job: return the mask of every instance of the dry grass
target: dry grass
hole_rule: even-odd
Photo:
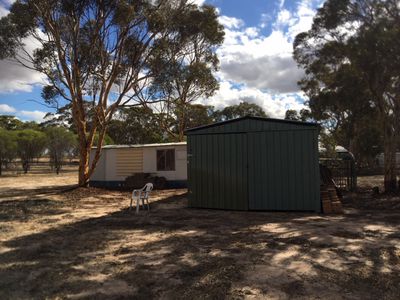
[[[150,213],[141,211],[139,216],[127,210],[129,193],[96,189],[70,189],[76,181],[76,173],[66,173],[60,176],[45,174],[0,178],[0,299],[108,299],[135,298],[194,299],[247,298],[288,299],[292,298],[315,299],[397,299],[400,294],[400,209],[378,205],[378,210],[372,204],[383,200],[372,198],[367,190],[346,199],[346,214],[334,216],[298,213],[240,212],[187,208],[186,190],[161,191],[153,193]],[[363,199],[372,203],[367,207],[360,205]]]

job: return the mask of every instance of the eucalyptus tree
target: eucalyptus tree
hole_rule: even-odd
[[[29,129],[20,130],[15,132],[17,147],[17,153],[20,160],[25,174],[30,170],[31,164],[34,158],[39,158],[43,153],[45,149],[46,143],[46,136],[43,132]]]
[[[327,0],[318,11],[314,19],[312,27],[309,31],[301,33],[296,37],[294,44],[294,58],[305,71],[305,75],[299,84],[310,100],[309,104],[314,116],[318,119],[323,120],[333,130],[346,122],[350,136],[356,136],[366,117],[378,119],[381,125],[381,133],[384,138],[385,168],[385,190],[389,192],[396,190],[396,178],[395,161],[396,143],[400,113],[400,67],[400,55],[398,50],[400,45],[400,8],[397,0]]]
[[[170,62],[175,64],[177,59],[185,54],[190,43],[204,32],[219,32],[221,28],[217,21],[217,11],[212,7],[206,5],[199,7],[187,0],[140,0],[136,1],[120,0],[18,0],[12,4],[9,14],[0,20],[0,58],[14,60],[28,68],[36,70],[44,74],[48,82],[42,94],[47,104],[59,108],[70,104],[72,117],[78,135],[80,159],[79,170],[79,185],[86,186],[99,158],[108,123],[118,108],[125,105],[131,105],[149,101],[139,96],[146,93],[152,81],[163,72],[166,65]],[[96,135],[99,136],[93,161],[89,162],[89,155]],[[33,52],[29,50],[27,42],[38,47]],[[92,106],[86,111],[85,105],[88,101]]]
[[[23,122],[18,119],[14,116],[10,115],[0,115],[0,128],[2,128],[8,130],[15,130],[22,129],[23,125]]]
[[[193,10],[180,19],[179,22],[184,36],[188,38],[187,42],[178,56],[175,54],[177,49],[173,46],[166,51],[159,62],[159,68],[163,68],[164,72],[159,72],[155,78],[150,89],[151,97],[166,100],[155,107],[156,111],[160,117],[160,123],[163,128],[174,140],[184,141],[184,132],[188,127],[188,119],[193,107],[191,105],[196,100],[203,98],[211,97],[219,87],[219,84],[213,73],[218,70],[219,62],[215,49],[217,46],[221,45],[224,39],[224,35],[223,26],[219,24],[215,16],[214,8],[210,6],[204,6],[204,13],[199,11]],[[200,32],[195,27],[199,26],[204,29]],[[196,20],[196,25],[193,24],[193,20]]]
[[[288,109],[285,113],[285,115],[284,119],[286,120],[301,121],[306,122],[308,121],[312,121],[312,115],[310,110],[308,109],[302,109],[299,111],[298,111],[294,109]]]
[[[148,107],[131,107],[127,108],[121,108],[110,122],[109,125],[108,133],[111,139],[117,144],[135,144],[158,143],[163,141],[163,131],[159,125],[158,115],[154,114],[152,110]]]
[[[72,152],[76,143],[76,136],[72,132],[67,129],[63,127],[50,126],[45,129],[46,139],[46,148],[47,148],[50,160],[50,164],[58,175],[64,163],[65,156]]]
[[[6,165],[14,159],[17,155],[17,145],[15,136],[14,132],[1,128],[0,129],[0,175],[2,175],[3,164],[4,165]]]
[[[223,121],[241,117],[248,116],[264,117],[268,117],[268,116],[263,109],[263,108],[256,104],[247,102],[244,101],[236,105],[227,106],[221,110],[215,112],[214,117],[216,121]]]

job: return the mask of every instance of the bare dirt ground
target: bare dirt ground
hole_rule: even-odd
[[[400,299],[400,210],[398,198],[380,196],[372,199],[367,183],[360,193],[345,196],[346,214],[329,216],[307,213],[239,212],[187,208],[186,190],[161,191],[153,193],[150,212],[141,211],[139,215],[127,210],[128,192],[108,191],[97,189],[72,189],[76,179],[76,173],[66,173],[62,175],[24,175],[0,178],[0,299],[222,299]]]

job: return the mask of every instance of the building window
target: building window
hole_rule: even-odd
[[[174,171],[175,169],[175,149],[167,149],[163,150],[157,150],[157,171]]]

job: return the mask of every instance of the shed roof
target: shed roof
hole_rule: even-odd
[[[224,121],[202,126],[197,127],[186,130],[185,133],[189,134],[192,133],[206,129],[211,129],[217,127],[221,127],[229,124],[241,122],[246,121],[246,120],[253,121],[269,123],[292,125],[296,126],[319,127],[319,124],[315,123],[290,120],[281,119],[269,118],[250,116],[245,116],[238,118]]]
[[[147,144],[143,144],[123,145],[106,145],[101,148],[104,149],[115,149],[134,148],[138,148],[157,147],[164,147],[181,146],[185,146],[186,144],[186,142],[175,142],[173,143],[159,143]],[[95,148],[97,147],[93,147],[91,148]]]

